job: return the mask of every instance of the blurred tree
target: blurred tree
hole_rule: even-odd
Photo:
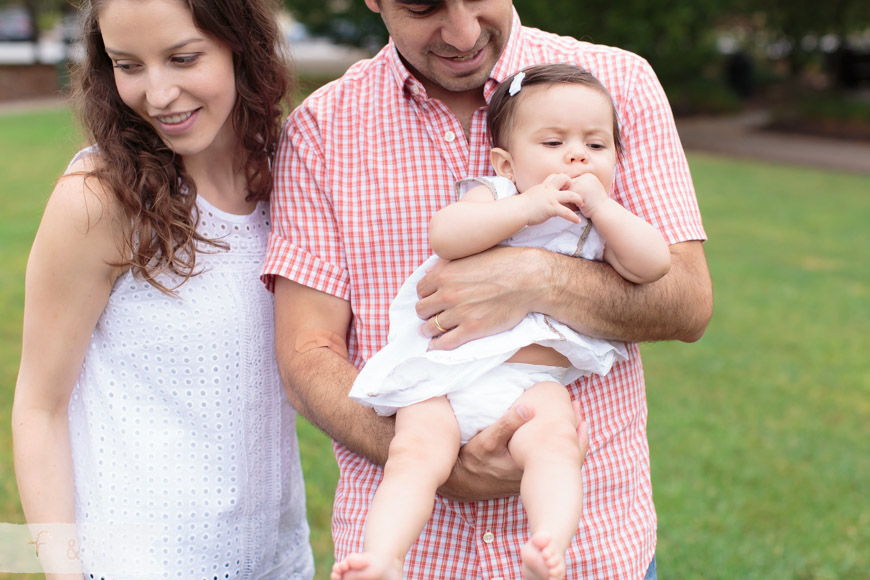
[[[662,0],[626,0],[622,2],[595,6],[589,9],[574,0],[515,0],[514,4],[524,24],[553,32],[599,43],[614,45],[633,51],[648,59],[664,79],[677,81],[695,76],[709,59],[715,46],[710,31],[720,14],[727,10],[728,0],[696,0],[690,3],[678,3]],[[287,8],[315,34],[322,34],[342,42],[373,48],[383,44],[387,36],[379,16],[369,11],[362,0],[286,0]]]
[[[677,3],[663,0],[626,0],[587,7],[573,0],[551,0],[545,3],[534,0],[515,0],[515,4],[524,24],[596,43],[617,46],[641,55],[650,62],[664,82],[686,82],[699,74],[715,55],[715,38],[712,33],[719,17],[728,10],[727,0],[697,0]]]
[[[744,12],[760,14],[771,42],[777,42],[788,48],[785,56],[789,74],[793,78],[798,77],[813,59],[818,51],[814,42],[804,43],[805,40],[818,39],[827,35],[831,35],[838,40],[841,50],[850,50],[850,37],[867,33],[870,28],[870,0],[828,0],[821,2],[814,0],[740,0],[741,8]]]
[[[747,17],[763,22],[764,42],[783,42],[793,48],[787,55],[793,74],[798,74],[809,58],[800,42],[808,35],[820,36],[829,33],[845,39],[848,33],[870,29],[870,0],[694,0],[690,2],[674,2],[670,0],[629,0],[588,6],[574,0],[514,0],[514,4],[525,25],[592,42],[616,46],[635,52],[649,60],[666,87],[697,83],[704,78],[721,77],[725,61],[716,48],[718,27],[722,22]],[[386,34],[379,16],[369,11],[362,0],[284,0],[289,10],[315,34],[322,34],[343,42],[374,49],[386,42]]]
[[[285,0],[285,5],[290,13],[299,21],[303,23],[312,34],[326,36],[338,42],[375,50],[381,47],[387,40],[387,33],[379,16],[368,9],[363,0]]]
[[[39,62],[40,58],[40,52],[36,47],[40,34],[40,27],[43,22],[43,16],[47,14],[52,13],[59,15],[70,12],[75,8],[71,0],[0,0],[0,7],[7,6],[22,6],[27,12],[33,25],[30,31],[30,37],[27,42],[34,43],[34,60]]]
[[[44,21],[43,17],[47,14],[64,14],[74,11],[77,5],[76,0],[0,0],[0,7],[9,6],[21,6],[28,12],[34,25],[30,40],[35,42],[39,38],[40,26]]]

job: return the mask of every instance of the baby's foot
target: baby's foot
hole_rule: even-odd
[[[563,554],[555,553],[551,546],[551,539],[549,535],[543,532],[537,532],[521,549],[524,579],[529,580],[563,580],[566,575],[566,566]]]
[[[330,576],[330,580],[402,580],[402,563],[396,559],[383,558],[373,553],[351,553],[346,559],[335,563]]]

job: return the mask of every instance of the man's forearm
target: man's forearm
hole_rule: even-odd
[[[378,416],[373,410],[350,399],[348,393],[358,373],[357,369],[346,359],[346,350],[321,337],[335,336],[340,343],[346,334],[351,318],[350,306],[346,301],[278,277],[275,286],[275,330],[277,359],[289,400],[300,414],[335,440],[376,464],[384,465],[394,433],[394,418]],[[518,493],[519,472],[515,465],[504,460],[507,450],[506,444],[513,432],[527,419],[514,412],[510,412],[492,427],[479,435],[465,447],[478,450],[477,455],[467,451],[465,461],[460,461],[444,488],[454,497],[468,499],[484,499]]]
[[[313,424],[335,440],[376,463],[383,465],[386,459],[388,446],[393,434],[393,419],[379,416],[372,410],[349,399],[347,395],[359,371],[347,360],[347,350],[344,342],[351,316],[350,306],[346,301],[276,276],[275,285],[275,333],[277,361],[289,400],[296,410]]]
[[[326,348],[317,348],[293,357],[292,361],[282,364],[282,376],[290,402],[298,412],[333,439],[355,452],[380,465],[385,463],[389,444],[394,432],[394,419],[378,416],[373,410],[349,399],[347,393],[358,371],[352,364]]]
[[[540,253],[537,268],[541,268],[545,279],[548,290],[532,309],[545,313],[575,329],[591,336],[633,342],[668,340],[696,341],[702,336],[712,313],[712,287],[701,242],[685,242],[671,246],[672,266],[667,275],[652,284],[639,285],[626,281],[605,263],[582,260],[551,253]]]

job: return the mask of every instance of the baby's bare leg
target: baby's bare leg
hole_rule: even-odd
[[[431,516],[436,490],[447,480],[456,461],[460,444],[459,429],[451,407],[446,397],[438,397],[398,410],[396,417],[396,431],[391,443],[382,481],[376,492],[366,520],[364,553],[351,555],[333,568],[332,580],[365,580],[401,578],[404,557]]]
[[[533,386],[523,394],[520,400],[529,403],[535,410],[534,417],[516,431],[509,444],[511,455],[523,471],[521,486],[521,497],[527,513],[531,538],[522,551],[524,574],[527,580],[560,580],[566,575],[565,552],[577,529],[582,513],[582,491],[581,468],[587,450],[580,447],[570,397],[565,387],[555,382],[542,382]]]
[[[390,446],[388,459],[384,469],[384,477],[379,486],[367,517],[365,542],[366,550],[391,551],[398,556],[403,557],[422,530],[432,513],[436,491],[449,477],[458,455],[460,438],[458,426],[451,407],[446,397],[438,397],[397,410],[396,431]]]

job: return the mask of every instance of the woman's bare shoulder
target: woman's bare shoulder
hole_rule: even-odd
[[[95,173],[106,163],[98,153],[92,152],[78,155],[64,173],[57,181],[50,197],[46,211],[47,216],[50,209],[57,210],[83,233],[93,228],[119,228],[123,223],[120,206],[114,193]]]

